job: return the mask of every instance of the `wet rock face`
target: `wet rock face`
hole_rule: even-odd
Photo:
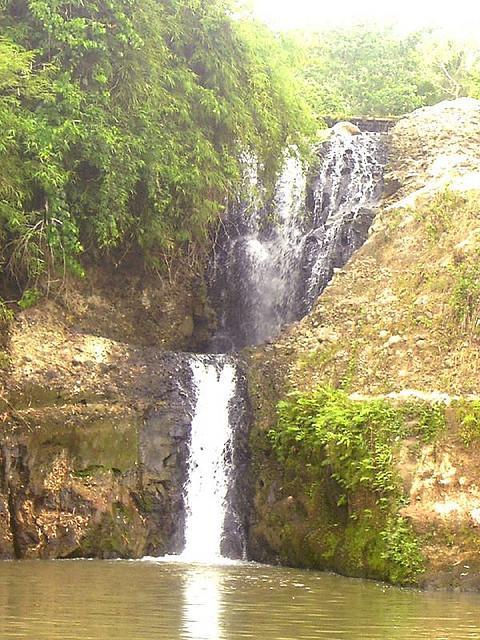
[[[210,348],[218,352],[237,350],[249,345],[258,345],[276,337],[284,325],[299,319],[308,313],[331,278],[335,268],[342,267],[367,238],[383,188],[383,172],[387,157],[386,135],[379,133],[363,133],[355,127],[342,128],[333,134],[328,142],[319,149],[319,168],[308,178],[299,160],[292,158],[287,160],[272,201],[262,208],[255,199],[259,186],[253,176],[251,187],[251,197],[233,207],[228,214],[217,242],[209,275],[211,303],[217,312],[218,327]]]
[[[152,526],[152,534],[147,551],[148,555],[159,555],[165,547],[166,540],[168,553],[178,553],[182,551],[184,542],[185,514],[184,489],[187,479],[187,465],[192,417],[196,400],[193,388],[191,372],[187,357],[179,356],[183,365],[177,369],[175,378],[171,377],[166,384],[162,401],[146,411],[139,439],[139,456],[142,467],[142,498],[149,504],[149,520]],[[158,540],[157,531],[162,531],[162,537]]]
[[[140,353],[136,352],[136,366],[150,374],[143,390],[135,385],[112,398],[106,403],[84,393],[76,400],[70,397],[67,403],[51,404],[52,393],[47,389],[43,398],[37,386],[33,396],[26,388],[23,395],[16,389],[18,406],[29,407],[13,412],[3,426],[0,448],[0,558],[140,557],[146,554],[159,555],[178,551],[182,546],[184,522],[183,490],[192,406],[191,377],[188,356],[156,353],[149,351],[142,362]],[[60,397],[72,389],[58,389],[54,397]],[[96,392],[101,395],[101,385]]]
[[[8,433],[2,443],[1,469],[5,478],[2,494],[8,506],[9,526],[12,542],[11,549],[2,549],[2,557],[39,558],[73,557],[78,556],[121,557],[129,553],[136,557],[143,542],[143,521],[132,500],[137,481],[135,470],[137,424],[133,413],[122,411],[105,418],[106,409],[99,406],[84,411],[81,415],[72,408],[55,410],[55,415],[47,408],[33,411],[20,423],[7,426]],[[104,417],[99,417],[100,410]]]
[[[343,267],[356,250],[365,243],[376,212],[375,207],[381,198],[383,187],[383,174],[387,156],[387,143],[385,135],[376,133],[361,133],[354,136],[342,134],[334,136],[321,150],[320,170],[311,183],[311,228],[305,238],[301,257],[302,283],[299,295],[299,317],[307,314],[332,277],[335,269]]]
[[[67,558],[71,557],[128,558],[182,552],[185,541],[185,492],[192,420],[197,400],[190,354],[165,352],[158,349],[127,344],[77,331],[64,324],[47,306],[32,310],[20,316],[11,334],[10,354],[12,367],[0,399],[1,432],[0,437],[0,558]],[[225,554],[242,558],[248,495],[247,409],[241,380],[240,389],[231,402],[231,417],[235,432],[233,448],[226,453],[238,479],[231,488],[224,546]]]

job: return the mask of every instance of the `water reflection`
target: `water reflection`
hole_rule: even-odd
[[[467,640],[480,638],[480,594],[426,593],[385,587],[377,584],[311,572],[244,564],[211,567],[167,562],[125,562],[70,561],[66,562],[20,562],[0,563],[0,639],[63,640],[322,640]]]
[[[182,638],[190,640],[224,640],[225,636],[222,629],[223,610],[224,604],[221,593],[220,574],[217,568],[211,567],[205,567],[200,565],[196,567],[186,568],[183,587],[183,621]]]

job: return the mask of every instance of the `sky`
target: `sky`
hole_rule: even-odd
[[[467,39],[480,38],[480,0],[474,0],[325,0],[250,0],[255,15],[275,29],[285,30],[291,28],[324,28],[362,23],[377,22],[387,24],[392,24],[402,31],[409,31],[424,27],[434,27]]]

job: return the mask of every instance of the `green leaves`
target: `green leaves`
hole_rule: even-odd
[[[419,542],[413,534],[411,526],[406,519],[398,515],[392,515],[388,519],[384,530],[379,533],[380,537],[384,545],[384,549],[381,555],[384,560],[388,561],[390,568],[390,579],[395,584],[409,583],[414,583],[416,576],[424,570],[425,561],[420,548]]]
[[[295,392],[278,404],[278,426],[268,434],[279,457],[285,461],[299,444],[304,450],[316,451],[321,454],[324,466],[328,467],[339,484],[346,490],[353,491],[362,487],[374,491],[379,497],[398,492],[398,485],[393,465],[393,451],[396,444],[403,438],[414,435],[426,442],[431,442],[445,427],[444,409],[440,405],[417,402],[411,402],[400,408],[394,407],[389,401],[376,399],[361,401],[353,400],[343,391],[323,386],[312,393]]]
[[[311,488],[319,483],[325,492],[330,491],[331,483],[326,477],[336,482],[338,493],[334,493],[337,507],[342,507],[348,514],[348,523],[333,521],[333,536],[349,563],[356,567],[375,569],[382,577],[396,583],[413,585],[425,566],[419,543],[410,523],[400,514],[407,498],[403,493],[402,484],[394,463],[395,446],[403,439],[415,435],[424,441],[432,442],[434,432],[438,435],[445,424],[445,408],[438,405],[419,402],[396,406],[386,400],[353,400],[343,391],[325,386],[308,393],[294,392],[278,405],[278,426],[268,434],[274,450],[285,471],[285,476],[303,474],[303,465],[309,470],[306,476]],[[321,512],[320,522],[324,525],[328,520],[328,513]]]
[[[241,157],[255,155],[260,166],[268,167],[264,177],[272,183],[280,166],[286,144],[302,144],[310,130],[308,109],[303,104],[301,86],[294,81],[288,59],[278,38],[259,25],[232,19],[230,3],[219,0],[30,0],[21,3],[6,0],[0,11],[0,27],[10,40],[0,40],[0,154],[3,170],[0,179],[0,208],[2,223],[4,260],[22,288],[36,283],[42,272],[68,265],[80,273],[79,258],[85,246],[93,258],[121,249],[122,256],[130,249],[141,249],[147,262],[155,262],[166,253],[206,242],[228,199],[238,192],[241,179]]]
[[[304,50],[304,56],[297,61],[310,88],[307,96],[318,117],[348,118],[354,116],[383,116],[402,115],[422,106],[431,105],[443,100],[469,95],[475,97],[479,96],[480,60],[480,49],[471,46],[446,40],[442,36],[428,31],[415,33],[401,37],[391,29],[369,28],[365,26],[332,30],[312,34],[300,34],[298,38]]]

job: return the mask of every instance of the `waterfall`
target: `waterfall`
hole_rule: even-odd
[[[276,336],[284,325],[308,313],[338,267],[342,267],[366,239],[381,192],[386,154],[383,133],[365,133],[352,136],[335,132],[319,151],[319,164],[316,171],[307,171],[297,156],[287,157],[272,200],[265,206],[260,205],[262,189],[252,163],[247,164],[246,181],[250,188],[250,197],[241,199],[230,209],[219,236],[209,275],[211,300],[218,314],[218,328],[211,347],[212,353],[234,352],[247,345],[260,344]],[[203,355],[190,358],[196,402],[191,428],[185,497],[185,547],[180,559],[198,562],[217,562],[224,556],[242,558],[249,496],[247,465],[248,447],[241,426],[248,424],[244,390],[239,387],[240,379],[234,357],[225,355]]]
[[[347,135],[339,133],[334,135],[324,149],[320,171],[313,184],[311,220],[309,232],[302,240],[302,258],[301,267],[306,276],[302,296],[301,315],[308,313],[332,276],[334,268],[343,267],[350,257],[365,241],[375,213],[374,207],[379,201],[383,187],[383,174],[386,161],[385,135],[377,133],[365,133],[358,135]]]
[[[258,186],[256,176],[250,176],[252,196],[239,202],[232,210],[226,222],[224,235],[217,244],[216,256],[213,262],[211,296],[218,311],[218,329],[212,345],[213,350],[219,352],[233,351],[247,345],[261,344],[277,334],[282,325],[295,319],[295,302],[299,286],[298,275],[294,265],[299,264],[303,229],[302,221],[306,189],[306,176],[301,161],[293,156],[286,159],[285,165],[269,209],[259,206],[257,192],[262,190]]]
[[[185,492],[186,513],[185,534],[185,546],[181,558],[188,561],[211,562],[217,561],[222,555],[222,537],[224,529],[227,506],[226,500],[232,477],[232,456],[233,434],[229,406],[236,390],[236,372],[234,364],[222,356],[195,356],[191,362],[197,401],[191,427],[191,439],[188,463],[188,480]]]
[[[256,194],[261,191],[256,176],[250,171],[252,196],[237,203],[229,212],[218,240],[210,275],[210,294],[218,315],[218,327],[211,349],[218,352],[234,351],[249,345],[261,344],[277,336],[283,326],[307,314],[331,278],[335,268],[343,267],[353,253],[366,239],[383,186],[383,172],[386,159],[385,133],[362,133],[354,136],[335,132],[319,151],[319,170],[308,173],[296,155],[287,158],[273,198],[265,207],[260,206]]]

